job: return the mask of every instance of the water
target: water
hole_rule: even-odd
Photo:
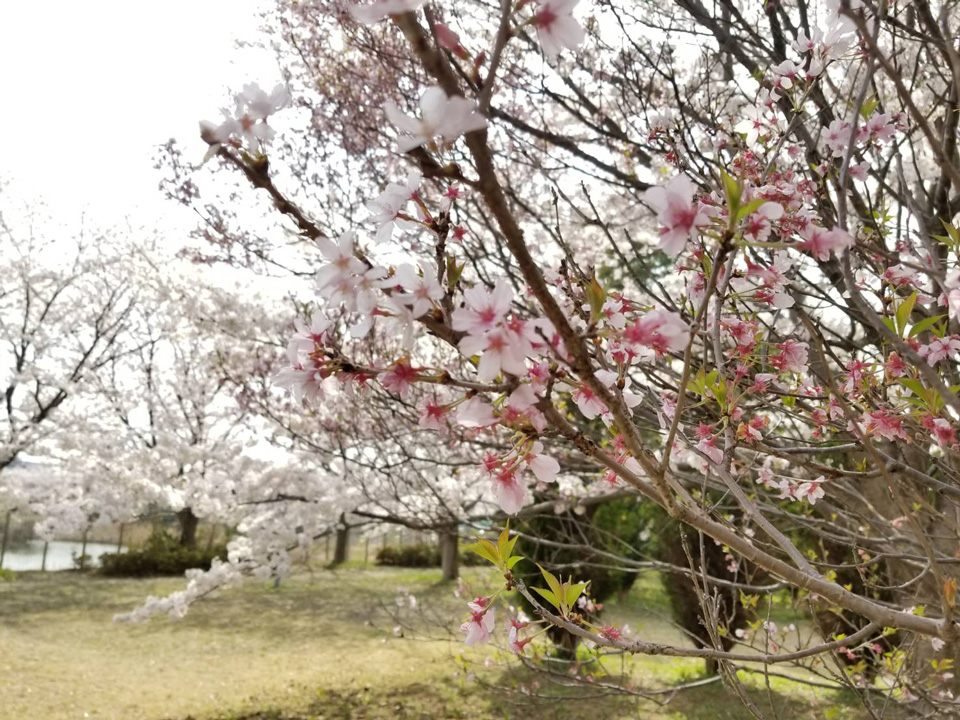
[[[44,545],[43,540],[30,540],[26,545],[7,549],[2,565],[3,569],[18,571],[41,571]],[[51,571],[67,570],[76,568],[73,557],[75,555],[79,557],[83,546],[81,542],[61,541],[51,541],[48,546],[46,562],[46,570]],[[88,542],[86,546],[87,561],[86,567],[98,567],[100,554],[117,552],[117,545],[113,543],[104,543]]]

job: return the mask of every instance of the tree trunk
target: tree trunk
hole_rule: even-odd
[[[0,568],[2,568],[6,552],[8,539],[9,529],[12,514],[13,510],[9,510],[6,514],[2,538],[2,543],[0,543]]]
[[[86,556],[88,535],[89,531],[89,525],[84,531],[82,538],[82,544],[80,556],[79,561],[79,568],[82,572],[86,567],[87,554]]]
[[[349,544],[349,526],[342,524],[337,526],[336,535],[336,539],[332,564],[337,565],[344,563],[347,559],[347,555]],[[341,516],[341,523],[344,521]]]
[[[459,552],[458,543],[459,539],[456,528],[442,530],[439,535],[442,576],[443,580],[449,581],[456,580],[459,575]]]
[[[181,528],[180,545],[185,547],[196,548],[197,532],[199,522],[199,518],[193,513],[191,508],[187,507],[176,514]]]

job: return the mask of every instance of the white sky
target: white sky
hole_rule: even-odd
[[[165,200],[157,188],[159,176],[152,166],[156,147],[174,136],[193,161],[200,160],[205,149],[196,132],[200,118],[219,119],[218,107],[230,105],[230,94],[251,80],[271,88],[281,76],[270,50],[235,47],[236,40],[258,41],[260,20],[257,10],[272,0],[166,0],[157,3],[138,0],[28,0],[0,3],[0,179],[4,184],[0,207],[39,199],[60,224],[78,224],[82,215],[95,226],[115,226],[129,218],[133,226],[150,225],[174,231],[192,226],[189,211]]]

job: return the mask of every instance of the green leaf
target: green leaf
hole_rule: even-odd
[[[895,320],[893,318],[885,317],[880,318],[886,326],[891,330],[891,332],[897,333],[897,329],[895,324]]]
[[[737,219],[739,216],[739,211],[742,194],[742,189],[741,184],[722,169],[720,171],[723,182],[725,195],[729,211],[730,217]]]
[[[454,290],[459,281],[466,264],[465,262],[461,264],[457,263],[454,255],[448,253],[446,257],[447,263],[447,285],[450,290]]]
[[[942,314],[933,317],[925,318],[912,326],[908,334],[911,338],[920,333],[930,329],[940,320],[947,316]]]
[[[739,210],[737,216],[737,223],[747,218],[752,214],[757,211],[760,207],[768,202],[766,199],[760,198],[755,198],[741,208]]]
[[[879,100],[876,95],[873,95],[863,103],[860,109],[860,116],[866,121],[873,113],[879,105]]]
[[[497,560],[492,553],[479,542],[465,546],[465,549],[471,551],[497,565]]]
[[[539,594],[552,605],[556,608],[560,610],[560,604],[555,594],[549,590],[544,589],[536,587],[531,588]]]
[[[960,230],[951,223],[941,219],[941,222],[948,235],[950,240],[955,244],[960,243]]]
[[[589,284],[585,287],[585,293],[591,309],[591,320],[594,324],[601,319],[603,306],[606,300],[607,293],[597,280],[595,273],[591,279]]]
[[[558,599],[563,597],[563,592],[560,583],[556,577],[551,573],[538,564],[538,567],[551,590]]]
[[[510,554],[504,552],[505,547],[509,541],[509,520],[508,520],[498,539],[497,547],[500,556],[504,557]]]
[[[909,297],[900,304],[896,311],[896,323],[898,335],[902,336],[914,307],[916,302],[918,293],[915,290]]]
[[[588,586],[589,582],[583,582],[577,584],[565,587],[564,592],[564,599],[566,606],[573,607],[585,588]]]
[[[525,558],[519,555],[517,556],[512,556],[506,561],[506,565],[507,569],[512,569],[517,563]]]
[[[898,383],[910,390],[915,396],[922,398],[926,398],[927,394],[927,390],[919,380],[907,378],[898,378]]]

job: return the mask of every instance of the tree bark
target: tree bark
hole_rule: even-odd
[[[345,524],[343,515],[341,515],[340,523],[337,528],[336,533],[336,539],[332,564],[337,565],[344,563],[347,559],[347,555],[349,546],[349,526]]]
[[[456,527],[442,530],[439,535],[442,576],[443,580],[451,581],[457,579],[459,575],[459,549],[458,545],[459,539]]]
[[[82,571],[86,569],[87,554],[86,554],[89,529],[89,525],[84,530],[82,538],[82,544],[80,556],[79,561],[79,569]]]
[[[187,507],[177,513],[177,518],[180,524],[181,529],[180,542],[181,546],[192,548],[196,547],[199,518],[193,513],[191,508]]]
[[[9,510],[6,514],[2,538],[2,543],[0,543],[0,569],[2,567],[6,552],[11,518],[13,511]]]

